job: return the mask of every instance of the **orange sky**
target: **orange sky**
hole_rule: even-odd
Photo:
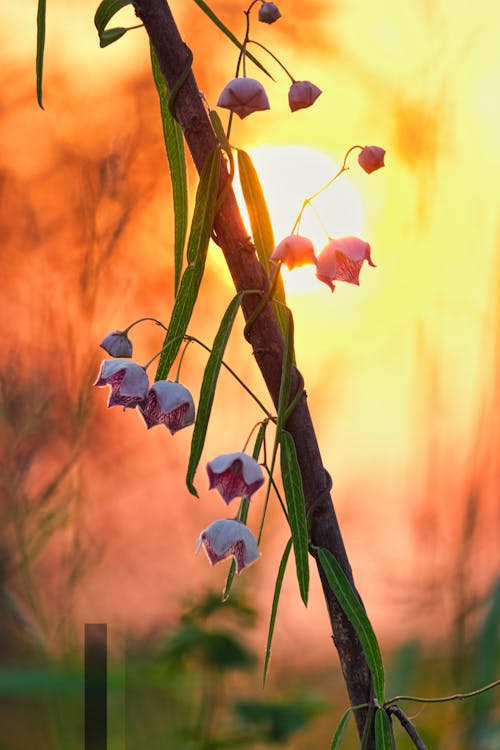
[[[360,288],[339,284],[333,296],[326,286],[288,298],[295,317],[297,351],[326,464],[333,477],[336,504],[360,590],[382,633],[400,638],[428,635],[436,623],[432,609],[414,617],[426,581],[450,580],[455,573],[468,500],[477,496],[477,520],[469,541],[470,586],[483,592],[498,568],[499,510],[498,294],[499,290],[500,53],[496,37],[500,12],[494,0],[470,9],[466,3],[364,3],[349,0],[343,4],[286,2],[279,24],[251,32],[281,56],[297,79],[312,79],[324,92],[313,108],[290,114],[286,103],[287,82],[277,69],[275,84],[266,82],[272,108],[233,125],[232,142],[242,148],[301,145],[318,150],[338,165],[351,144],[377,143],[387,149],[386,168],[369,177],[353,166],[348,175],[363,208],[363,237],[370,242],[377,269],[363,268]],[[198,476],[201,500],[193,500],[183,486],[183,470],[189,449],[190,430],[174,437],[158,428],[147,435],[135,414],[105,409],[105,392],[89,389],[101,358],[96,345],[105,333],[146,314],[167,321],[172,302],[171,263],[172,213],[154,90],[148,75],[147,43],[143,31],[132,32],[107,49],[99,50],[89,3],[50,2],[43,113],[34,105],[34,4],[7,1],[7,23],[1,31],[5,62],[2,71],[2,277],[6,310],[2,323],[3,346],[23,385],[42,373],[53,420],[33,458],[25,485],[31,497],[70,451],[75,432],[82,431],[81,455],[70,481],[71,521],[80,525],[88,569],[68,608],[72,616],[144,625],[173,616],[172,602],[202,581],[221,588],[225,571],[192,556],[197,533],[226,510],[219,499],[207,493],[202,469]],[[194,71],[211,105],[235,67],[234,51],[193,4],[174,2],[184,36],[195,54]],[[226,377],[220,387],[204,461],[216,453],[240,449],[258,414]],[[231,292],[213,248],[192,332],[209,343]],[[286,534],[278,512],[273,510],[261,560],[242,581],[267,613],[273,579]],[[312,625],[328,630],[317,584],[307,612],[302,611],[291,575],[284,589],[286,626],[279,631],[283,650]],[[71,524],[40,562],[49,591],[66,591],[52,565],[70,555]],[[246,345],[239,340],[240,326],[229,346],[228,361],[264,395]],[[144,363],[160,345],[159,331],[146,323],[143,337],[135,336],[137,360]],[[203,355],[192,350],[183,371],[187,385],[198,394]],[[244,18],[221,3],[220,14],[240,34]],[[302,201],[300,173],[288,196],[294,214]],[[448,586],[440,596],[449,618],[454,606]],[[408,586],[417,592],[414,604],[400,604]],[[263,492],[255,500],[250,525],[256,526]],[[78,388],[83,396],[83,412],[75,413]],[[334,195],[328,221],[335,235]],[[109,239],[126,218],[115,245]]]

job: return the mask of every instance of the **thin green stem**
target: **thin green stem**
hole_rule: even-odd
[[[500,679],[491,683],[476,690],[465,693],[458,693],[453,695],[436,698],[422,698],[414,696],[404,695],[396,696],[384,702],[384,708],[400,701],[409,701],[421,703],[441,703],[467,699],[473,697],[500,686]]]
[[[135,321],[122,331],[123,334],[127,334],[129,330],[130,330],[136,325],[144,321],[151,321],[155,323],[166,331],[167,327],[160,321],[152,317],[144,317]]]
[[[296,81],[284,64],[280,61],[278,57],[273,53],[265,46],[259,42],[255,40],[251,39],[247,39],[247,44],[251,43],[257,45],[269,54],[280,66],[293,83],[297,82]]]

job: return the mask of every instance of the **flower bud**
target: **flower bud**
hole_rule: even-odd
[[[269,102],[264,88],[260,82],[255,79],[245,77],[232,79],[225,87],[221,93],[217,102],[217,106],[228,109],[234,112],[242,119],[256,111],[261,111],[270,109]]]
[[[217,489],[227,505],[236,497],[245,497],[249,500],[254,492],[264,483],[265,479],[260,466],[254,458],[242,452],[219,455],[207,464],[207,471],[209,479],[209,489]]]
[[[264,23],[271,24],[278,20],[282,15],[275,3],[271,2],[264,1],[261,6],[259,10],[258,17],[259,21]]]
[[[286,265],[289,270],[308,264],[316,264],[316,259],[313,244],[309,238],[302,236],[293,234],[286,237],[275,247],[271,256],[271,260],[280,260]]]
[[[321,94],[323,92],[316,85],[308,81],[294,81],[289,90],[288,99],[291,112],[311,106]]]
[[[194,402],[189,390],[179,383],[165,380],[157,380],[148,391],[145,403],[138,408],[148,429],[163,423],[172,434],[189,425],[193,424],[195,415]]]
[[[100,344],[100,347],[113,357],[120,358],[130,358],[132,355],[132,343],[125,332],[121,331],[116,331],[107,335]]]
[[[224,519],[213,522],[202,532],[197,542],[196,554],[202,545],[212,566],[229,557],[233,557],[236,564],[236,570],[238,574],[257,559],[260,555],[255,537],[245,524],[239,521],[230,519]]]
[[[112,360],[103,360],[99,376],[94,385],[100,387],[110,385],[111,391],[107,406],[110,407],[120,405],[126,408],[132,408],[143,402],[146,396],[149,385],[148,377],[143,367],[125,359],[116,359]]]
[[[369,174],[385,166],[384,161],[384,157],[386,152],[383,148],[376,146],[365,146],[360,152],[358,156],[358,162],[365,172]]]

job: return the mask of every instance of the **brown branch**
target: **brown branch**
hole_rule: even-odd
[[[331,479],[323,465],[315,433],[304,392],[286,425],[294,440],[302,476],[307,513],[311,523],[311,542],[330,551],[338,561],[350,582],[354,586],[352,574],[331,498]],[[214,229],[237,291],[252,289],[267,293],[268,281],[243,224],[233,191],[229,189],[216,218]],[[333,634],[349,696],[352,705],[368,704],[372,699],[371,677],[361,645],[353,628],[334,596],[320,566],[318,567]],[[135,0],[136,13],[143,22],[155,51],[169,91],[173,91],[186,66],[187,53],[166,0]],[[194,79],[190,72],[176,96],[174,108],[196,167],[199,172],[207,155],[218,144]],[[272,305],[268,304],[260,313],[248,332],[248,339],[272,400],[277,408],[281,376],[283,349],[283,341]],[[242,307],[245,319],[249,320],[263,296],[246,294],[243,298]],[[292,374],[291,394],[295,394],[303,382],[300,373],[295,369]],[[367,712],[359,709],[355,713],[359,735],[362,735]],[[227,180],[226,167],[220,177],[223,185]],[[367,748],[375,748],[374,739],[370,739]]]

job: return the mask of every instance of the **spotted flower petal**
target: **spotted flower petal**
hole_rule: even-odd
[[[101,387],[109,385],[111,390],[107,406],[110,407],[120,405],[126,408],[132,408],[143,402],[148,391],[149,383],[147,375],[144,368],[126,359],[103,360],[99,375],[94,385]]]
[[[207,464],[207,471],[209,479],[209,489],[217,489],[227,505],[236,497],[245,497],[249,500],[253,493],[264,483],[265,479],[261,467],[255,459],[242,452],[219,455]]]
[[[316,264],[316,259],[313,244],[309,238],[302,236],[293,234],[286,237],[275,247],[271,256],[271,260],[281,260],[290,270],[307,264]]]
[[[107,335],[100,344],[100,347],[104,349],[107,353],[113,357],[120,358],[131,358],[133,349],[132,343],[125,332],[121,331],[116,331]]]
[[[345,281],[352,284],[359,285],[359,274],[365,259],[371,267],[376,265],[371,261],[370,244],[356,237],[349,236],[330,240],[320,253],[317,260],[317,278],[327,284],[333,292],[334,288],[333,281]]]
[[[365,172],[369,174],[385,166],[384,162],[384,158],[386,151],[382,148],[378,146],[365,146],[360,152],[358,156],[358,162]]]
[[[264,88],[260,82],[254,78],[233,78],[224,88],[218,100],[217,105],[223,108],[226,108],[234,112],[242,119],[256,111],[261,111],[270,109],[269,102]]]
[[[290,87],[288,97],[291,112],[311,106],[321,94],[322,90],[314,84],[308,81],[294,81]]]
[[[246,525],[236,520],[223,519],[213,522],[202,532],[197,542],[196,554],[202,546],[212,566],[229,557],[233,557],[236,564],[236,570],[238,574],[257,559],[260,555],[255,537]]]
[[[258,17],[259,21],[264,23],[271,24],[278,20],[282,15],[275,3],[271,2],[264,1],[261,6],[259,10]]]
[[[193,399],[189,390],[179,383],[171,381],[159,380],[154,383],[149,390],[144,404],[140,406],[140,411],[148,429],[160,424],[164,424],[172,434],[185,427],[194,423],[195,409]]]

